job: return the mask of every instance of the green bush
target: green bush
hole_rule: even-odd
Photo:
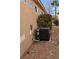
[[[52,28],[52,16],[49,14],[42,14],[38,16],[37,21],[37,26],[40,27],[47,27]]]

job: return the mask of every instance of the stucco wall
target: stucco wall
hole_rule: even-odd
[[[33,30],[37,28],[36,24],[37,26],[36,22],[37,16],[42,12],[44,12],[38,7],[39,8],[38,13],[35,12],[34,7],[35,6],[37,6],[33,1],[33,7],[31,8],[30,8],[28,3],[32,0],[28,0],[30,1],[27,3],[20,2],[20,56],[22,56],[25,51],[29,48],[33,41],[32,40],[32,35],[30,33],[30,25],[34,26],[33,27]]]

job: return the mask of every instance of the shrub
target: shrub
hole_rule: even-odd
[[[52,16],[49,14],[42,14],[38,16],[37,21],[37,26],[40,27],[48,27],[52,28]]]
[[[59,26],[59,21],[58,20],[54,20],[54,24],[57,26]]]

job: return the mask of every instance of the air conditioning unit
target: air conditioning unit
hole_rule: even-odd
[[[35,33],[35,41],[49,41],[50,37],[50,29],[48,28],[38,28],[40,29],[36,29],[34,33]]]

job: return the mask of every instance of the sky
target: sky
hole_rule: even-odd
[[[50,14],[53,15],[55,15],[54,10],[55,10],[54,6],[51,5],[51,4],[53,0],[41,0],[41,1],[45,8],[48,13],[49,13],[49,9],[50,10]],[[59,9],[57,6],[57,11],[58,13]],[[59,3],[59,0],[56,1]]]

